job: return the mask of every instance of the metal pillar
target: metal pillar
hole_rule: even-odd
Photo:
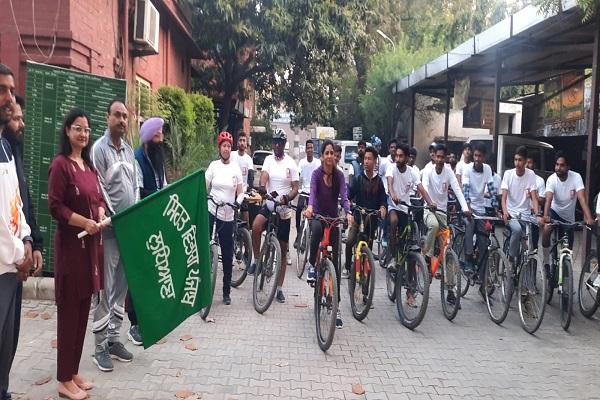
[[[413,88],[411,91],[411,117],[410,138],[410,146],[414,147],[415,126],[416,112],[416,92]]]
[[[496,72],[494,88],[494,121],[492,134],[493,134],[493,153],[497,158],[498,152],[498,145],[499,123],[499,115],[501,83],[501,73],[502,63],[499,50],[496,53]]]
[[[598,181],[597,174],[593,179],[593,172],[598,166],[598,148],[597,143],[599,126],[600,98],[600,23],[596,23],[596,27],[593,53],[592,74],[592,92],[590,110],[590,120],[588,126],[588,133],[586,165],[585,187],[587,188],[590,207],[593,213],[595,209],[595,205],[592,201],[600,186]],[[586,229],[586,239],[585,243],[584,254],[588,254],[591,243],[591,236]]]
[[[446,146],[448,141],[449,125],[450,108],[451,92],[451,78],[449,73],[447,77],[446,90],[446,97],[445,114],[444,137],[444,143]]]

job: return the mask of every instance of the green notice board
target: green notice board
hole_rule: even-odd
[[[90,117],[90,126],[92,130],[92,141],[101,136],[106,128],[106,108],[112,99],[126,99],[126,81],[98,76],[31,62],[26,64],[26,102],[25,119],[26,129],[24,151],[24,165],[40,230],[44,236],[45,258],[44,272],[51,273],[54,269],[54,223],[48,209],[47,199],[48,169],[52,160],[58,151],[60,130],[65,116],[74,107],[79,107],[86,111]]]

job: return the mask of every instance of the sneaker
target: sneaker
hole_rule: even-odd
[[[348,279],[349,275],[349,271],[345,269],[344,268],[341,274],[341,278],[344,279]]]
[[[223,304],[226,305],[230,305],[231,303],[231,299],[229,295],[223,295]]]
[[[256,269],[256,264],[254,261],[247,270],[247,274],[249,275],[253,275],[255,273]]]
[[[286,255],[286,261],[287,265],[291,265],[292,264],[291,257],[289,253],[289,251]]]
[[[474,269],[474,264],[472,260],[472,259],[469,258],[464,261],[464,268],[465,272],[468,271],[473,271]]]
[[[314,283],[316,280],[316,270],[314,266],[310,265],[307,271],[307,283]]]
[[[141,346],[143,343],[142,337],[138,325],[132,325],[128,331],[127,336],[128,338],[133,344],[137,346]]]
[[[343,322],[341,317],[341,313],[338,309],[336,317],[336,327],[337,329],[341,329],[343,326]]]
[[[596,288],[600,288],[600,273],[595,279],[593,282],[593,286]]]
[[[456,303],[456,298],[454,292],[451,290],[449,290],[447,294],[446,301],[448,304],[453,305]]]
[[[93,361],[100,370],[100,371],[107,372],[113,371],[114,367],[112,362],[111,357],[107,349],[103,349],[102,351],[96,351],[93,356]]]
[[[285,299],[286,300],[282,290],[277,290],[276,299],[279,303],[285,303]]]
[[[111,358],[116,359],[122,362],[131,362],[133,359],[133,354],[126,349],[124,345],[120,342],[111,343],[109,342],[108,348],[108,352]]]

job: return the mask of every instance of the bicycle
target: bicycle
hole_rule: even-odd
[[[397,238],[402,245],[397,246],[397,250],[393,257],[392,264],[388,265],[386,272],[386,284],[388,298],[395,303],[399,316],[400,322],[409,329],[413,330],[420,324],[424,317],[428,305],[430,281],[429,274],[424,257],[421,253],[419,228],[414,215],[414,211],[425,207],[401,204],[408,208],[409,221]]]
[[[215,216],[211,227],[211,237],[209,245],[209,251],[211,262],[211,302],[206,307],[202,308],[199,312],[200,317],[204,320],[208,317],[212,304],[212,297],[213,299],[216,284],[217,272],[220,258],[219,251],[219,246],[217,226],[217,219]],[[209,195],[208,200],[212,202],[216,207],[214,216],[218,215],[218,211],[220,207],[228,206],[235,210],[239,208],[236,204],[226,203],[218,203]]]
[[[558,289],[561,324],[564,330],[568,330],[571,321],[573,304],[574,290],[572,261],[573,253],[569,245],[569,239],[568,228],[572,229],[580,227],[586,227],[585,223],[579,222],[568,223],[556,220],[552,220],[547,224],[556,227],[565,227],[561,236],[556,228],[553,233],[555,238],[554,243],[551,247],[552,259],[549,271],[545,271],[548,275],[548,283],[547,304],[550,304],[554,293],[554,288]],[[556,280],[556,287],[554,282]]]
[[[339,290],[337,278],[337,272],[331,258],[331,253],[333,248],[330,242],[332,229],[338,229],[339,224],[343,222],[344,218],[338,217],[332,218],[323,216],[315,213],[312,219],[325,223],[325,225],[315,264],[316,264],[316,281],[310,285],[314,287],[314,309],[316,333],[318,344],[322,351],[327,351],[332,344],[336,328],[336,320],[339,304]]]
[[[301,224],[300,222],[301,230],[297,234],[301,239],[297,240],[296,255],[297,260],[296,267],[296,271],[298,279],[302,279],[308,258],[308,254],[310,245],[310,231],[309,220],[304,217],[303,212],[301,215]],[[301,196],[308,198],[308,194],[304,193],[300,193],[300,197]]]
[[[578,302],[581,313],[587,318],[591,318],[597,310],[600,305],[600,287],[594,285],[600,274],[598,255],[592,250],[582,266],[578,287]],[[597,230],[590,229],[593,235],[597,237]],[[596,251],[600,248],[598,245]]]
[[[236,288],[240,286],[245,280],[247,276],[247,270],[249,267],[252,260],[252,241],[250,233],[247,227],[248,223],[240,218],[240,208],[236,206],[235,211],[234,240],[234,252],[232,272],[231,287]]]
[[[517,285],[518,307],[521,324],[524,330],[531,334],[535,333],[541,324],[544,315],[546,302],[547,277],[543,267],[539,267],[543,265],[536,247],[532,239],[531,221],[526,219],[522,219],[520,215],[513,219],[525,224],[525,233],[522,238],[521,245],[521,250],[512,268],[508,269],[509,273],[505,276],[507,289],[507,300],[509,305],[513,294],[515,284]],[[511,235],[509,227],[505,232],[504,253],[508,255],[509,240]]]
[[[268,310],[274,298],[276,291],[278,279],[281,269],[281,261],[282,253],[280,244],[277,238],[277,229],[280,218],[277,209],[281,204],[267,194],[265,198],[273,203],[273,207],[267,219],[267,228],[264,234],[264,238],[260,250],[253,282],[253,304],[256,311],[261,314]]]
[[[450,245],[452,232],[449,224],[448,227],[439,229],[435,236],[434,256],[430,258],[431,274],[431,278],[436,277],[437,269],[441,268],[440,274],[441,294],[442,309],[445,317],[450,321],[455,318],[460,308],[461,276],[460,265],[456,254]],[[448,300],[448,294],[451,289],[455,293],[454,302]],[[446,214],[445,212],[437,209],[431,212]]]
[[[351,308],[354,318],[361,322],[366,317],[371,307],[373,299],[375,287],[375,262],[371,247],[373,243],[373,239],[369,238],[366,228],[367,224],[377,223],[378,210],[371,210],[356,205],[353,209],[359,212],[361,217],[359,227],[357,234],[357,241],[352,250],[352,258],[354,266],[349,272],[349,282],[348,286],[349,290]],[[341,254],[341,247],[339,252]]]

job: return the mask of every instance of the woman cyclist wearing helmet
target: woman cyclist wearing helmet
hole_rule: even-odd
[[[231,302],[230,293],[230,285],[232,273],[233,252],[234,212],[228,205],[217,208],[216,204],[231,203],[242,200],[239,195],[243,196],[242,180],[242,173],[237,163],[231,161],[230,157],[233,140],[232,135],[228,132],[220,132],[217,138],[217,142],[220,159],[211,162],[205,174],[207,191],[214,201],[209,201],[208,206],[210,226],[214,223],[214,218],[216,218],[217,229],[222,258],[223,273],[223,303],[228,306]]]

